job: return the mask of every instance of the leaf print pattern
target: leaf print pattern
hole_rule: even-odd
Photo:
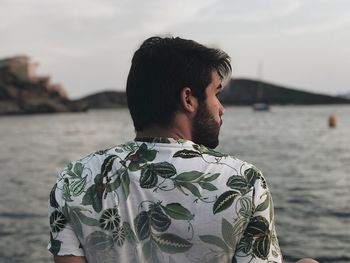
[[[67,253],[85,256],[89,262],[241,262],[256,262],[262,261],[278,262],[282,260],[274,225],[272,198],[264,178],[256,168],[237,159],[189,141],[164,138],[147,138],[132,141],[110,149],[99,151],[69,164],[61,173],[49,196],[50,243],[49,249],[54,255]],[[76,237],[70,239],[73,232]],[[72,240],[80,240],[74,244]],[[69,253],[66,247],[71,247]]]
[[[59,211],[57,210],[53,212],[50,217],[50,227],[52,232],[54,233],[59,232],[66,226],[67,222],[67,221],[64,215]]]
[[[192,243],[174,234],[168,233],[163,234],[159,235],[155,235],[154,234],[153,239],[155,242],[163,252],[170,253],[177,253],[184,252],[188,250],[192,247]]]
[[[120,247],[123,245],[126,238],[126,236],[125,231],[123,227],[117,227],[113,232],[113,239],[116,244]]]
[[[213,214],[219,213],[220,212],[230,207],[231,205],[234,201],[237,196],[238,198],[238,193],[235,191],[226,191],[218,197],[218,198],[214,204],[213,209]]]
[[[113,230],[119,227],[120,221],[120,217],[118,213],[118,209],[116,208],[110,208],[105,210],[104,210],[100,218],[99,222],[102,229],[109,230]]]

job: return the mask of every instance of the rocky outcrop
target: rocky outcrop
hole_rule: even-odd
[[[350,92],[345,93],[337,96],[343,98],[350,99]]]
[[[11,59],[0,60],[0,115],[17,114],[46,113],[63,112],[82,111],[87,110],[87,106],[84,103],[76,101],[72,101],[67,98],[64,90],[59,84],[51,84],[48,77],[39,77],[26,74],[25,68],[27,60],[25,60],[21,57],[18,57],[22,60],[17,59],[14,63]],[[18,64],[24,66],[19,70]]]
[[[93,94],[74,101],[69,99],[65,91],[61,85],[51,83],[49,76],[38,76],[34,73],[37,64],[31,63],[28,57],[24,56],[19,56],[0,60],[0,115],[9,114],[48,113],[63,112],[84,111],[90,109],[103,109],[127,107],[126,93],[118,91],[106,91]],[[224,89],[220,96],[222,102],[226,105],[251,105],[258,102],[265,102],[269,104],[348,104],[350,101],[346,96],[338,97],[312,93],[283,87],[263,82],[245,79],[236,79],[230,81],[228,87]]]
[[[230,105],[251,105],[258,102],[263,102],[271,104],[276,104],[285,105],[289,104],[300,105],[329,104],[349,104],[350,100],[349,99],[314,93],[287,88],[263,82],[245,79],[236,79],[231,81],[219,96],[223,104]]]
[[[126,93],[125,92],[111,91],[104,91],[106,92],[101,92],[90,95],[82,98],[78,100],[78,101],[87,105],[89,109],[107,109],[116,108],[127,107]]]

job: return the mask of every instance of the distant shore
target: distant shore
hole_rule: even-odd
[[[30,61],[29,57],[23,56],[17,56],[0,60],[0,115],[36,114],[41,113],[82,112],[91,109],[110,109],[127,107],[126,93],[121,91],[105,91],[92,94],[79,99],[73,100],[68,97],[66,92],[61,85],[50,82],[50,77],[46,76],[38,76],[34,74],[32,69],[33,65]],[[350,104],[350,99],[346,98],[308,92],[284,87],[264,82],[248,79],[235,79],[230,81],[227,86],[220,95],[220,99],[225,106],[250,106],[256,103],[264,103],[270,105],[316,105],[339,104]]]

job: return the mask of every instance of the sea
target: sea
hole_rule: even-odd
[[[304,257],[316,258],[320,262],[350,262],[350,106],[273,106],[270,112],[255,112],[249,107],[226,107],[221,130],[219,150],[254,164],[262,171],[266,178],[274,200],[276,228],[285,263],[293,262]],[[82,157],[94,151],[110,147],[134,138],[133,126],[127,109],[97,110],[84,113],[50,114],[0,117],[0,263],[33,262],[37,263],[52,262],[52,257],[46,248],[49,238],[47,208],[49,192],[55,181],[58,173],[71,161]],[[335,128],[328,128],[328,117],[334,114],[338,123]]]

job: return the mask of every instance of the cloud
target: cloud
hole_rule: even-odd
[[[291,20],[287,29],[285,33],[295,35],[301,35],[317,33],[324,33],[340,29],[350,28],[350,2],[345,0],[335,0],[331,1],[321,0],[316,1],[304,1],[298,12],[295,17],[288,18]]]
[[[238,67],[243,69],[242,74],[255,75],[256,63],[259,57],[271,62],[275,58],[276,63],[284,63],[276,58],[277,54],[283,54],[284,61],[289,60],[287,50],[302,57],[306,46],[312,46],[315,53],[332,45],[327,39],[328,33],[339,32],[338,36],[342,36],[333,52],[349,52],[346,43],[349,38],[350,16],[350,0],[253,0],[249,1],[239,0],[181,0],[175,1],[153,0],[142,1],[114,0],[0,0],[0,33],[2,37],[0,57],[18,53],[26,53],[42,64],[42,70],[52,74],[69,87],[76,88],[75,94],[79,94],[78,88],[89,90],[106,85],[110,86],[123,87],[133,51],[147,37],[157,34],[163,35],[168,33],[194,39],[204,44],[220,46],[234,57],[240,58]],[[318,34],[317,42],[322,44],[314,48],[312,34]],[[294,63],[291,67],[298,68]],[[235,55],[238,50],[241,55]]]
[[[248,1],[240,0],[233,1],[231,0],[223,0],[214,5],[207,8],[202,12],[203,19],[209,20],[251,23],[256,23],[274,19],[277,17],[282,17],[294,13],[300,6],[300,1],[296,0],[263,0],[265,1],[257,0]]]

